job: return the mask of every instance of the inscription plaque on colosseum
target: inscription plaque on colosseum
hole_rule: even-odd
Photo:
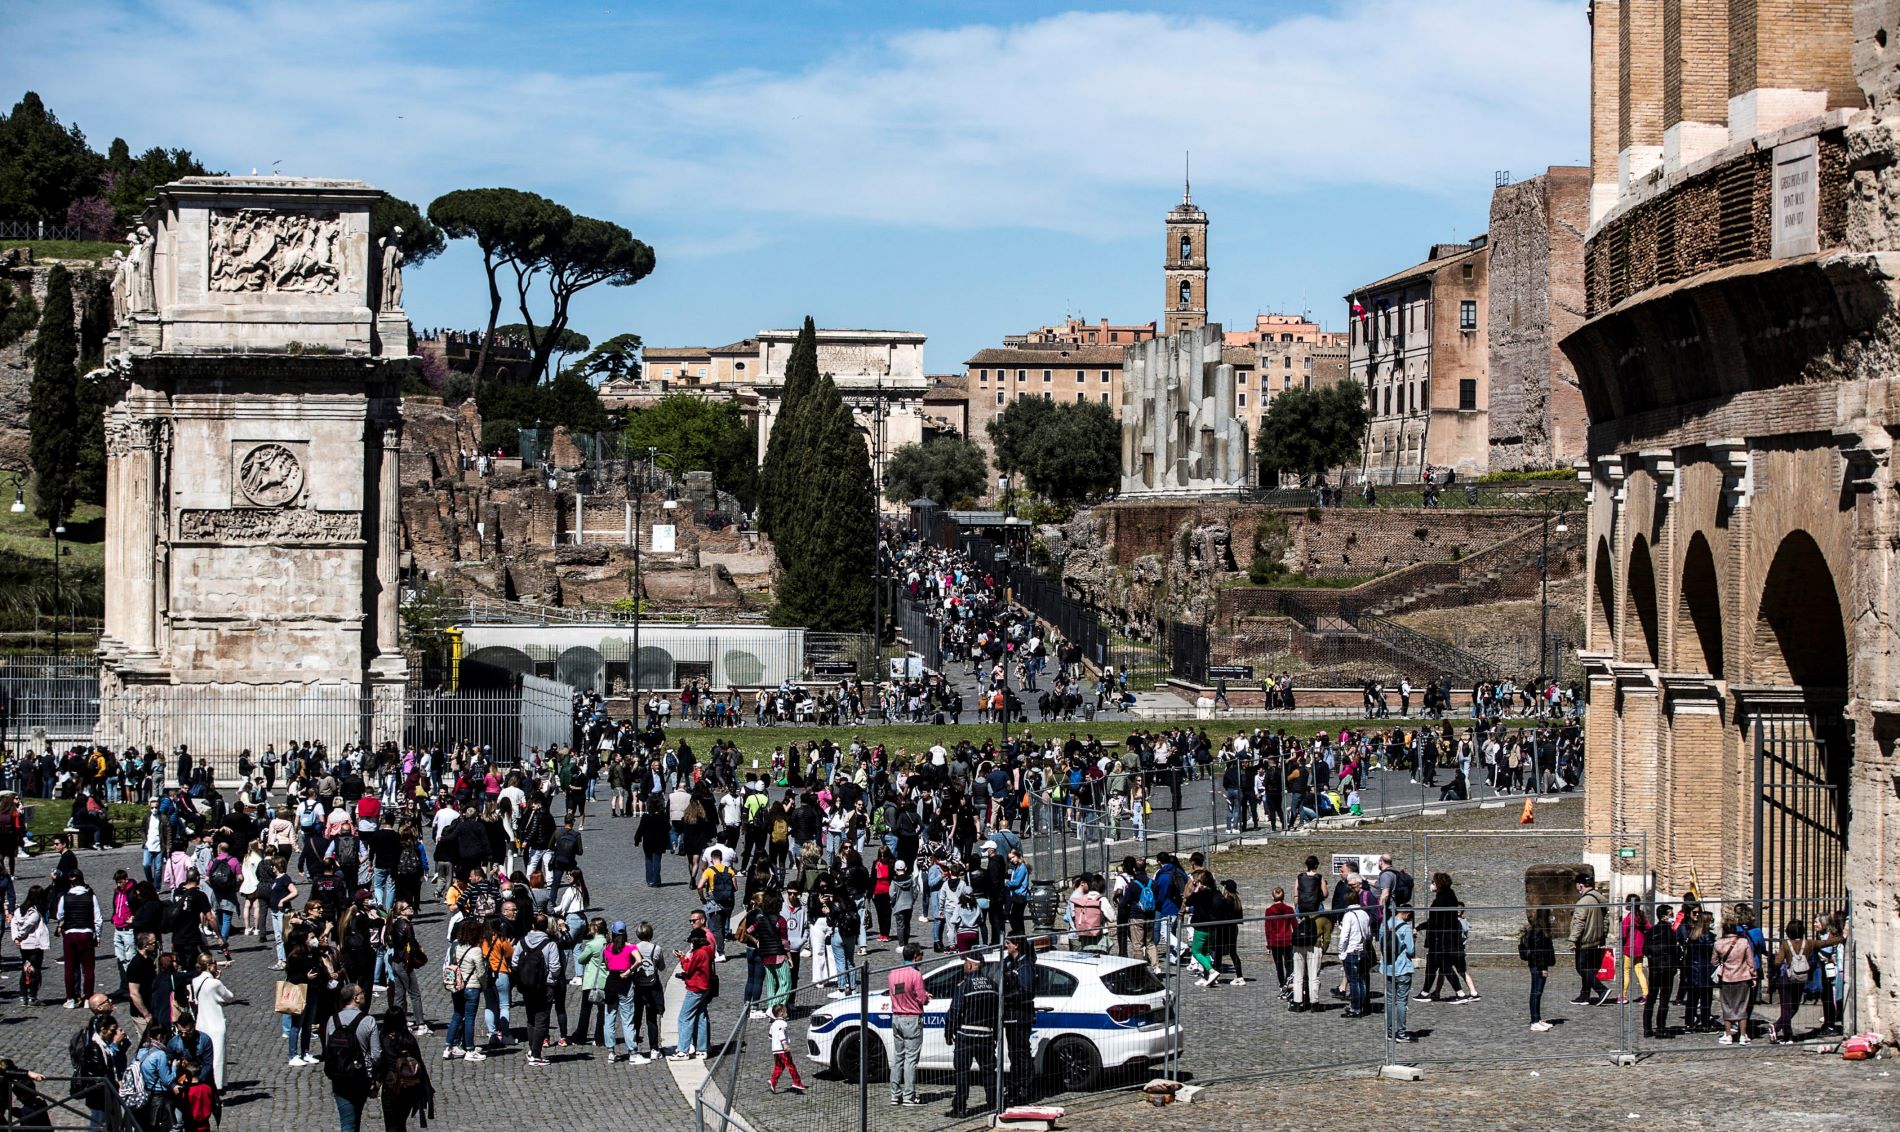
[[[356,512],[322,512],[298,509],[272,510],[239,509],[235,510],[186,510],[179,513],[178,536],[181,540],[231,543],[300,542],[347,542],[362,539],[361,514]]]

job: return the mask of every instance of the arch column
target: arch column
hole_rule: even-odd
[[[1724,699],[1720,682],[1704,674],[1663,673],[1659,676],[1665,720],[1664,737],[1666,750],[1660,818],[1652,848],[1653,869],[1659,889],[1678,895],[1694,882],[1699,891],[1728,892],[1728,865],[1734,859],[1735,831],[1691,816],[1705,809],[1711,792],[1721,782],[1724,745]]]
[[[1612,664],[1611,669],[1618,704],[1616,750],[1618,768],[1611,829],[1613,844],[1604,846],[1606,852],[1624,844],[1635,844],[1645,833],[1654,839],[1657,826],[1657,801],[1665,786],[1662,771],[1663,742],[1659,733],[1660,690],[1655,667],[1648,665]],[[1647,892],[1647,878],[1640,875],[1641,863],[1638,858],[1612,857],[1613,892],[1619,898],[1628,891]]]
[[[1584,796],[1585,861],[1601,876],[1609,876],[1612,857],[1609,848],[1613,808],[1622,772],[1616,685],[1611,666],[1613,654],[1607,651],[1579,651],[1578,656],[1585,673],[1587,704],[1584,728],[1586,758]]]

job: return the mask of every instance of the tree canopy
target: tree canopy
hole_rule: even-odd
[[[413,268],[440,254],[446,247],[447,235],[423,214],[415,204],[385,192],[372,206],[370,216],[370,232],[373,246],[399,226],[404,232],[397,242],[403,253],[405,270]]]
[[[573,367],[575,372],[597,383],[619,379],[638,379],[642,370],[639,354],[643,346],[641,335],[623,332],[597,345]]]
[[[756,496],[756,439],[736,401],[714,400],[676,393],[630,415],[624,435],[629,459],[644,459],[648,447],[659,450],[658,464],[676,472],[703,471],[712,473],[716,486],[733,494],[743,507],[752,507]]]
[[[529,384],[543,379],[561,346],[576,295],[595,285],[630,286],[649,275],[656,264],[653,249],[620,225],[576,213],[540,195],[507,188],[457,190],[437,198],[429,207],[429,216],[451,239],[474,239],[481,250],[490,294],[489,334],[494,332],[502,300],[501,271],[508,270],[523,329],[535,357],[522,380]],[[544,324],[535,320],[531,299],[543,288],[550,312]],[[486,339],[477,360],[477,373],[486,372]]]
[[[121,235],[136,224],[143,213],[146,201],[157,187],[185,177],[209,175],[209,171],[187,149],[152,147],[134,158],[125,140],[115,138],[108,150],[105,162],[106,198],[110,204]]]
[[[78,418],[78,345],[71,274],[62,266],[56,265],[48,272],[46,296],[36,338],[31,349],[32,373],[29,392],[29,458],[33,466],[34,512],[51,527],[60,521],[75,502],[77,463],[82,436]]]
[[[775,539],[794,536],[781,526],[777,512],[790,486],[796,482],[803,456],[802,439],[799,435],[801,413],[818,380],[814,319],[807,316],[788,356],[784,382],[775,419],[771,423],[765,455],[761,463],[758,490],[761,528]]]
[[[1303,484],[1350,460],[1357,452],[1370,416],[1362,387],[1352,382],[1341,382],[1316,390],[1290,389],[1277,394],[1270,403],[1256,439],[1256,459],[1263,487],[1276,487],[1282,474],[1297,475]]]
[[[995,452],[998,468],[1006,474],[1022,470],[1029,445],[1033,436],[1055,411],[1055,402],[1038,397],[1018,397],[1011,400],[1002,413],[989,422],[986,429]]]
[[[779,625],[800,625],[821,631],[846,632],[865,630],[870,621],[876,549],[876,509],[871,490],[869,456],[865,442],[832,378],[823,375],[806,397],[803,427],[807,440],[787,455],[796,461],[796,478],[781,486],[776,508],[784,535],[773,538],[781,566],[772,620]]]
[[[1034,396],[1015,399],[987,426],[1000,468],[1005,472],[1020,473],[1029,489],[1056,502],[1073,503],[1116,486],[1120,476],[1120,427],[1109,406],[1095,402],[1055,402]]]
[[[988,466],[982,450],[977,444],[959,435],[945,433],[922,443],[907,444],[897,449],[886,462],[884,474],[884,492],[886,500],[901,505],[919,497],[928,498],[945,507],[983,496],[988,482]]]
[[[74,201],[100,193],[101,158],[92,151],[78,125],[64,126],[31,90],[0,121],[0,218],[63,224]]]

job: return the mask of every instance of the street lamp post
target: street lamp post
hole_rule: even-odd
[[[60,627],[58,619],[60,615],[62,593],[60,560],[62,553],[61,539],[67,533],[62,521],[57,521],[53,529],[54,545],[54,584],[53,619],[54,657],[59,656],[61,651]]]
[[[647,463],[641,467],[637,484],[630,466],[628,476],[630,489],[634,496],[635,523],[632,542],[634,563],[632,653],[630,668],[630,711],[637,716],[640,710],[641,674],[640,634],[644,588],[642,568],[641,537],[644,528],[643,515],[643,501],[658,448],[649,445],[647,449]]]

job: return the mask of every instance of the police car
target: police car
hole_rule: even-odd
[[[1182,1043],[1179,1019],[1163,982],[1140,960],[1082,952],[1044,951],[1036,955],[1036,1020],[1031,1033],[1031,1050],[1041,1073],[1053,1079],[1065,1092],[1093,1088],[1105,1069],[1142,1066],[1159,1060]],[[888,993],[874,987],[867,1026],[861,1015],[858,995],[827,1003],[808,1019],[808,1058],[854,1082],[860,1070],[860,1043],[868,1032],[874,1039],[865,1059],[872,1080],[887,1078],[894,1051]],[[928,1001],[919,1069],[952,1071],[954,1051],[944,1032],[945,1014],[963,970],[960,956],[923,972]],[[992,950],[982,956],[992,966],[1001,954]]]

